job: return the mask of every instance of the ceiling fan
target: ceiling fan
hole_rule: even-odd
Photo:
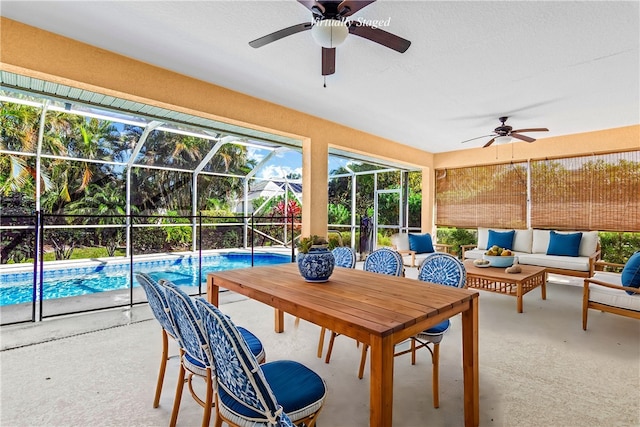
[[[344,41],[349,33],[369,40],[404,54],[412,42],[371,25],[365,19],[351,20],[347,19],[352,15],[376,0],[356,0],[330,1],[296,0],[311,11],[313,17],[310,21],[288,27],[249,42],[250,46],[257,48],[291,35],[311,29],[313,38],[322,46],[322,76],[335,74],[335,67],[336,47]]]
[[[507,116],[499,118],[501,125],[494,129],[494,133],[489,135],[482,136],[463,141],[461,142],[464,143],[478,139],[482,138],[493,137],[482,147],[484,148],[489,146],[495,142],[499,138],[510,137],[519,139],[530,143],[535,141],[536,139],[522,134],[520,133],[527,132],[535,132],[548,131],[548,128],[538,128],[522,129],[514,130],[511,126],[504,124],[508,118]]]

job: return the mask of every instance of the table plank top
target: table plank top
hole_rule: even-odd
[[[450,310],[454,306],[464,305],[478,296],[478,291],[457,288],[429,283],[403,277],[397,277],[351,269],[336,267],[328,282],[322,283],[308,283],[301,276],[295,263],[222,271],[209,273],[209,278],[214,280],[215,285],[235,291],[289,313],[318,324],[327,325],[328,318],[345,325],[351,323],[375,335],[385,336],[406,328],[416,323]]]

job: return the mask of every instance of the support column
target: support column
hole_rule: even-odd
[[[327,212],[328,196],[327,185],[328,187],[328,145],[326,141],[322,141],[307,139],[303,140],[302,159],[302,163],[303,167],[302,172],[302,235],[305,236],[314,234],[326,237],[328,228],[328,216]]]
[[[422,168],[422,194],[421,217],[421,231],[424,233],[430,233],[435,236],[434,212],[435,200],[435,180],[432,168]]]

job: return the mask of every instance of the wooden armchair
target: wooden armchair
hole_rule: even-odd
[[[409,242],[409,233],[396,233],[391,236],[392,247],[402,255],[404,265],[411,267],[419,267],[420,263],[430,254],[434,252],[420,252],[413,250],[411,250]],[[450,253],[451,245],[432,243],[433,250],[439,252]]]
[[[601,261],[597,261],[595,264],[596,271],[593,277],[584,279],[582,324],[583,330],[587,330],[587,323],[588,309],[593,309],[620,315],[636,319],[640,319],[640,289],[627,286],[622,286],[622,276],[620,272],[610,271],[603,271],[605,268],[609,270],[622,269],[625,265]]]

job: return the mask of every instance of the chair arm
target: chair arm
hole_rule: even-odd
[[[591,283],[617,290],[632,292],[640,295],[640,288],[628,287],[618,285],[602,281],[589,278],[584,278],[584,284],[585,290],[587,289],[590,283]]]
[[[433,245],[437,252],[438,251],[439,251],[447,253],[451,253],[451,249],[453,246],[454,245],[444,244],[439,244],[439,243]]]
[[[593,276],[595,271],[598,270],[596,266],[600,259],[601,254],[601,250],[598,248],[594,253],[589,256],[589,277]]]
[[[397,250],[396,248],[396,251],[402,255],[410,255],[411,257],[411,262],[410,266],[413,267],[415,267],[415,256],[416,252],[412,250]]]
[[[620,269],[624,268],[624,264],[610,262],[599,260],[598,260],[594,262],[595,271],[604,271],[604,267],[608,267]]]
[[[464,245],[460,245],[461,251],[462,251],[461,258],[463,261],[464,259],[464,255],[467,250],[472,249],[477,247],[477,244],[468,244]]]

